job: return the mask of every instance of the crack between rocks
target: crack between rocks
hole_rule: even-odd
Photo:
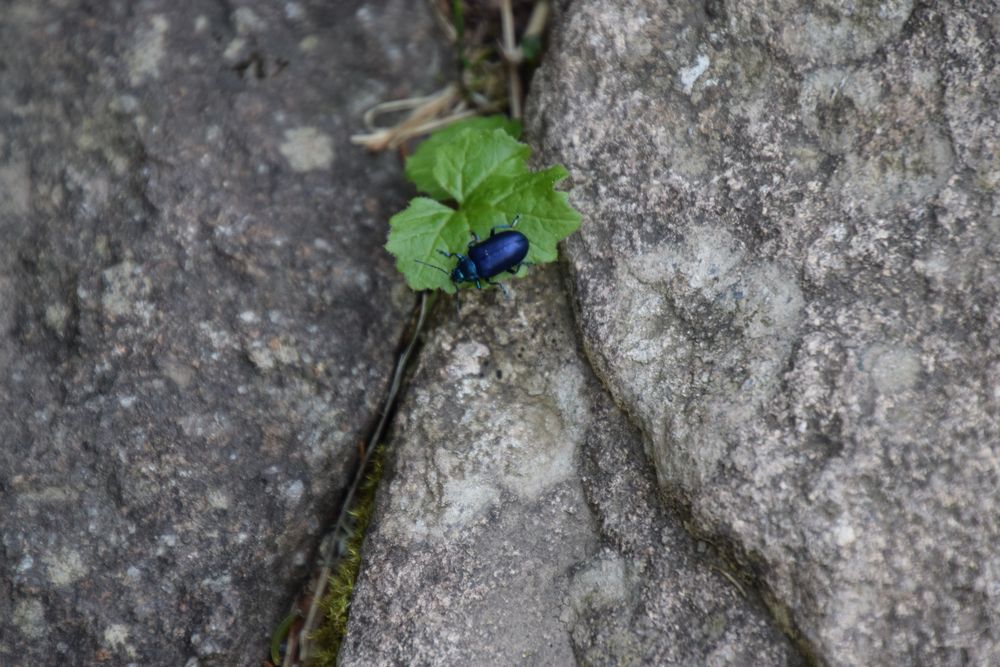
[[[311,643],[309,636],[316,628],[319,609],[336,560],[334,548],[338,541],[338,536],[346,530],[345,526],[356,494],[369,467],[370,460],[395,412],[400,398],[400,391],[404,375],[419,354],[421,334],[429,313],[436,299],[436,295],[425,291],[411,313],[410,319],[411,323],[401,338],[401,351],[397,353],[393,377],[382,402],[381,417],[365,437],[365,450],[357,464],[353,480],[341,502],[337,520],[332,529],[323,536],[319,548],[322,567],[310,589],[312,598],[309,609],[298,635],[299,650],[298,663],[304,663],[308,660]]]

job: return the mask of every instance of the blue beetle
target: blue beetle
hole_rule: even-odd
[[[482,289],[482,282],[500,287],[506,297],[510,295],[504,285],[490,279],[504,272],[516,274],[522,266],[529,249],[529,242],[525,235],[513,229],[521,219],[518,214],[510,225],[500,225],[492,228],[489,238],[481,241],[474,231],[466,255],[438,250],[443,256],[459,258],[456,266],[450,273],[440,267],[417,260],[417,262],[444,272],[457,287],[464,282],[475,283],[477,289]],[[509,230],[497,233],[498,228]]]

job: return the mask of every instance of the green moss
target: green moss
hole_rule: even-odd
[[[375,493],[383,471],[384,446],[379,446],[372,454],[369,471],[359,488],[354,507],[348,512],[353,522],[345,553],[331,575],[326,592],[320,606],[324,621],[313,635],[314,647],[309,662],[310,667],[334,667],[337,663],[337,658],[346,633],[354,585],[361,566],[361,549],[374,507]]]

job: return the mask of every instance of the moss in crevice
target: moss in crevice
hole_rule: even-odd
[[[361,548],[373,512],[377,486],[382,476],[385,447],[381,444],[372,454],[370,467],[359,489],[355,504],[349,512],[352,522],[344,553],[331,575],[326,593],[320,605],[320,611],[325,619],[313,635],[314,647],[309,662],[310,667],[334,667],[347,630],[348,620],[355,582],[361,566]]]

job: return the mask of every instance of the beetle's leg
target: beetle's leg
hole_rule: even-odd
[[[512,221],[511,224],[507,224],[497,225],[491,228],[490,236],[493,237],[498,229],[512,229],[516,227],[521,218],[521,214],[517,214]]]
[[[498,286],[501,290],[503,294],[505,299],[510,300],[510,294],[505,284],[501,282],[497,282],[487,279],[487,283],[491,285]]]
[[[477,234],[473,231],[470,231],[471,237],[472,237],[472,241],[470,242],[470,246],[474,244],[479,243],[480,239]]]
[[[459,257],[460,255],[453,253],[447,252],[443,250],[438,249],[438,252],[446,257],[450,258],[453,257]]]
[[[525,262],[521,261],[516,265],[507,270],[509,272],[515,275],[519,272],[522,266],[533,266],[535,263]]]
[[[497,225],[491,228],[491,232],[490,236],[492,237],[495,233],[497,229],[514,229],[520,220],[522,214],[518,213],[513,219],[510,224]]]
[[[482,288],[481,283],[479,279],[476,279],[475,282],[477,289],[481,290]]]

